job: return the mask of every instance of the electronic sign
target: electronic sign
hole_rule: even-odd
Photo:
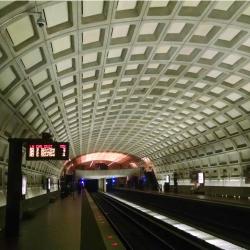
[[[69,143],[67,142],[51,142],[45,143],[41,142],[41,143],[28,142],[26,145],[26,160],[68,160],[69,156]]]

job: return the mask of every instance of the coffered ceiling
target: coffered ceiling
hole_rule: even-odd
[[[81,1],[67,2],[49,1],[0,2],[0,98],[6,107],[12,110],[34,136],[49,130],[58,141],[69,141],[71,145],[71,157],[88,153],[107,151],[129,153],[142,157],[164,152],[173,153],[239,134],[247,136],[250,128],[249,114],[250,110],[250,2],[244,1],[131,1]],[[46,22],[43,28],[37,25],[38,14],[31,12],[41,12]]]

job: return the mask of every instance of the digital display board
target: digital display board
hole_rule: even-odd
[[[31,142],[33,143],[27,143],[26,148],[26,160],[68,160],[69,156],[69,143],[67,142],[59,142],[39,143],[35,143]]]

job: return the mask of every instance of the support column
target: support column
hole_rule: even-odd
[[[102,178],[98,180],[98,189],[102,192],[106,192],[106,178]]]
[[[106,178],[103,178],[103,192],[106,192],[106,185],[107,187],[106,182]]]
[[[98,190],[102,192],[104,191],[104,185],[103,187],[104,183],[103,185],[104,180],[102,179],[98,179]]]
[[[8,171],[7,194],[6,214],[5,219],[5,231],[6,237],[17,237],[19,233],[20,215],[20,204],[22,192],[22,173],[21,169],[22,161],[22,140],[18,139],[9,139],[9,154]]]

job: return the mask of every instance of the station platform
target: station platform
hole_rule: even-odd
[[[58,199],[53,203],[48,206],[41,208],[33,218],[22,221],[20,228],[20,233],[19,238],[15,240],[13,239],[5,240],[3,233],[1,231],[0,242],[0,249],[3,250],[48,250],[80,250],[81,230],[81,196],[75,196],[74,199],[70,196],[62,200]]]
[[[0,250],[91,250],[89,249],[98,250],[125,250],[122,243],[110,224],[95,204],[87,191],[83,190],[81,194],[75,193],[68,196],[62,199],[58,198],[51,203],[35,211],[25,218],[22,219],[20,224],[19,237],[6,239],[4,231],[0,231]]]

